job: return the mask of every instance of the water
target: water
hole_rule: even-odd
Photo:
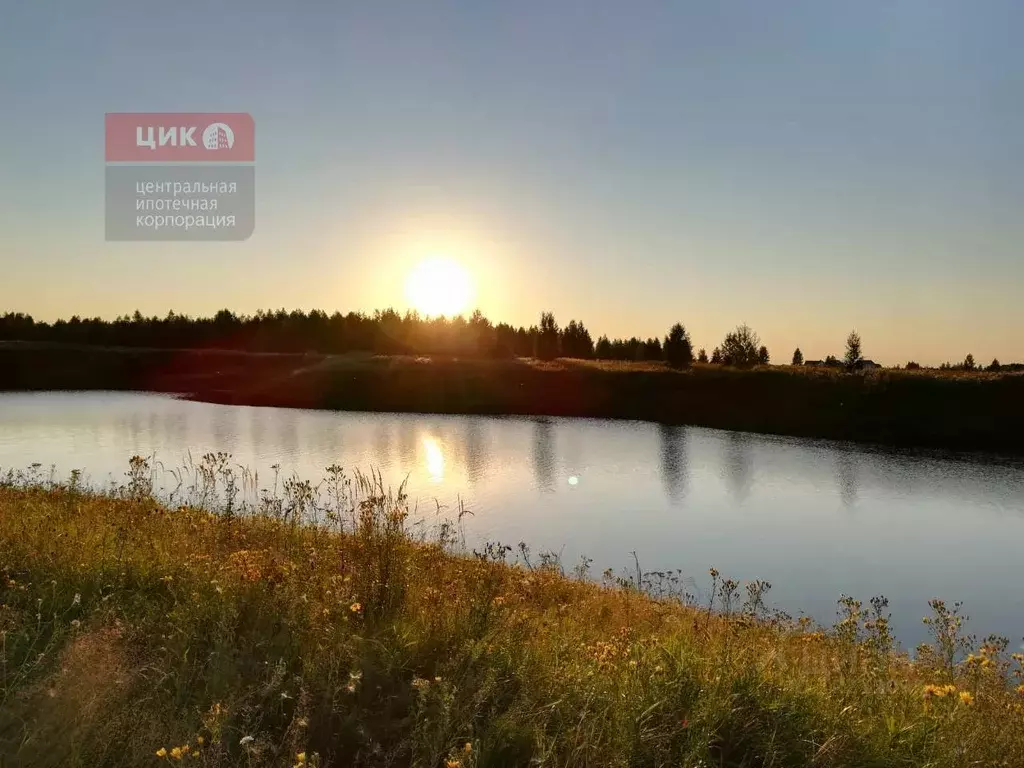
[[[978,457],[956,459],[829,442],[630,422],[583,420],[349,413],[210,405],[143,393],[74,393],[0,394],[0,468],[24,468],[36,461],[65,477],[76,467],[95,483],[123,479],[131,455],[151,455],[171,467],[209,451],[229,452],[237,463],[260,472],[261,486],[270,482],[272,465],[315,481],[332,462],[353,470],[377,468],[394,487],[407,478],[409,494],[421,513],[454,513],[460,500],[474,515],[465,519],[469,544],[489,539],[559,552],[568,567],[584,554],[594,560],[593,572],[632,567],[634,550],[644,570],[678,568],[705,589],[710,566],[737,580],[767,579],[774,585],[769,595],[772,606],[831,623],[841,592],[866,600],[877,593],[890,598],[896,632],[906,648],[926,638],[921,619],[931,597],[964,601],[971,632],[1006,634],[1016,647],[1024,634],[1021,546],[1024,541],[1024,463]]]

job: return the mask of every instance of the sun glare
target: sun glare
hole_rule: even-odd
[[[432,258],[420,262],[409,275],[406,286],[407,299],[412,307],[423,315],[432,316],[446,315],[450,317],[467,311],[472,298],[473,288],[470,276],[464,268],[453,260],[441,258]]]

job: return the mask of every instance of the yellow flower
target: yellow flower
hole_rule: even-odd
[[[162,747],[156,751],[155,755],[160,758],[165,758],[168,753],[166,748]]]
[[[173,747],[170,753],[171,757],[176,760],[182,760],[182,751],[180,747]]]
[[[350,611],[357,614],[362,612],[362,605],[358,602],[354,602],[350,607]]]
[[[470,754],[472,751],[472,746],[471,742],[466,742],[464,746],[463,750],[466,754]]]
[[[296,754],[296,760],[298,764],[306,764],[306,752],[300,752]]]
[[[959,694],[959,698],[961,702],[967,705],[973,704],[974,698],[970,692],[966,691],[960,691]]]
[[[205,742],[205,738],[201,735],[197,737],[197,742],[200,746],[204,744]]]

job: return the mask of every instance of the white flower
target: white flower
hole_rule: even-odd
[[[80,620],[76,619],[71,621],[71,626],[77,629],[80,625]]]
[[[254,737],[250,735],[246,735],[239,742],[240,746],[246,746],[254,741]]]
[[[75,606],[79,605],[81,602],[81,594],[76,592],[74,596],[72,605]]]

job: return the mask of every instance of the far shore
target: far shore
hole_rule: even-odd
[[[0,345],[0,391],[81,390],[131,390],[182,394],[194,400],[226,404],[386,412],[585,417],[641,420],[771,434],[870,442],[893,446],[1024,455],[1024,375],[1017,373],[950,373],[878,370],[852,374],[834,369],[764,365],[746,371],[704,363],[677,372],[659,363],[627,363],[559,358],[551,362],[525,358],[487,359],[399,356],[256,353],[216,350],[171,350],[7,343]]]

